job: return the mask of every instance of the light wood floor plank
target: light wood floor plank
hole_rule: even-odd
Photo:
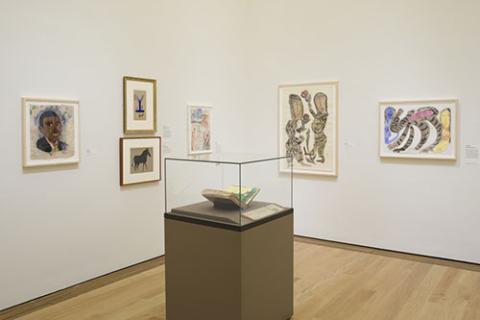
[[[313,242],[296,241],[294,246],[295,254],[295,290],[294,294],[295,310],[294,320],[458,320],[480,320],[480,272],[460,268],[460,263],[454,263],[450,266],[426,262],[432,260],[403,259],[396,255],[380,255],[371,250],[349,250],[333,246],[318,245]],[[24,320],[165,320],[165,297],[164,266],[162,265],[59,303],[18,318]]]

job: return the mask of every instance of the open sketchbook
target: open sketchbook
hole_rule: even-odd
[[[260,189],[256,187],[241,187],[234,185],[229,187],[222,190],[212,189],[204,189],[202,192],[202,196],[214,203],[215,206],[220,207],[239,207],[243,209],[247,208],[252,201],[255,197],[260,191]]]

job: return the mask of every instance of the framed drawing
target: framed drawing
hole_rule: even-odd
[[[456,160],[456,128],[457,100],[426,100],[424,101],[412,101],[380,102],[379,107],[380,157],[407,158]]]
[[[279,151],[281,155],[285,155],[291,159],[280,162],[280,172],[290,172],[290,161],[292,161],[293,173],[335,176],[337,175],[337,139],[338,107],[338,82],[324,82],[308,84],[285,85],[279,86]]]
[[[161,137],[133,137],[131,138],[120,138],[120,185],[122,186],[157,181],[161,180]]]
[[[156,80],[128,77],[123,77],[123,91],[124,95],[123,99],[124,111],[124,134],[147,134],[156,132]]]
[[[188,154],[197,154],[212,153],[212,123],[211,112],[212,108],[209,106],[198,106],[190,105],[187,107],[188,113]]]
[[[71,164],[78,163],[80,154],[79,145],[79,102],[71,100],[43,99],[32,98],[22,98],[23,136],[23,167],[29,167]]]

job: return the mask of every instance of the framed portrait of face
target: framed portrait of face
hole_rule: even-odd
[[[131,77],[123,77],[123,95],[124,118],[124,134],[141,134],[156,133],[156,80]]]
[[[122,186],[149,182],[160,181],[161,179],[161,137],[134,137],[130,138],[120,138],[120,185]]]
[[[198,105],[187,105],[188,117],[188,130],[187,134],[188,138],[188,154],[204,154],[212,152],[212,109],[210,106]]]
[[[79,162],[80,147],[79,140],[79,102],[74,100],[43,99],[35,98],[23,98],[22,103],[23,125],[23,166],[28,167],[73,164]]]

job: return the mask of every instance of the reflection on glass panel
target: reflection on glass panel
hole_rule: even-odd
[[[166,197],[165,208],[166,212],[175,215],[224,224],[243,226],[285,211],[291,208],[293,195],[292,172],[288,173],[279,172],[279,161],[287,159],[285,157],[237,154],[209,154],[189,156],[165,158],[165,187]]]

